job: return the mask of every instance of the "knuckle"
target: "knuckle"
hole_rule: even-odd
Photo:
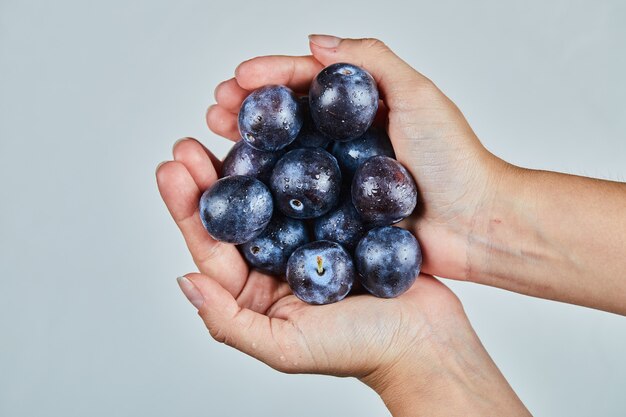
[[[217,241],[213,241],[212,244],[207,245],[204,252],[195,256],[192,256],[193,261],[200,270],[208,270],[208,266],[217,258],[219,253],[222,248],[221,242]],[[194,211],[194,217],[196,214]]]
[[[180,158],[182,154],[193,151],[196,142],[193,138],[189,137],[184,137],[179,139],[173,144],[172,148],[172,152],[175,158]]]
[[[432,93],[436,87],[432,82],[432,81],[424,77],[418,76],[413,76],[408,83],[408,90],[413,91],[417,91],[423,93]]]
[[[253,64],[255,58],[253,58],[242,62],[236,67],[235,72],[235,78],[238,80],[244,79],[253,76],[251,73],[253,69],[254,65]]]
[[[229,345],[228,340],[228,338],[225,332],[221,329],[217,327],[211,326],[207,326],[210,334],[213,339],[218,342],[224,344]]]
[[[364,38],[363,40],[362,38],[362,43],[365,48],[374,50],[381,51],[389,49],[386,44],[382,41],[376,38]]]
[[[226,86],[228,82],[229,81],[222,81],[215,87],[214,92],[214,100],[217,102],[221,101],[224,98],[222,97],[224,90],[224,86]]]
[[[409,97],[414,97],[418,95],[422,97],[427,97],[431,100],[439,100],[440,92],[436,85],[429,79],[416,72],[410,78],[403,82],[404,86],[403,90],[398,93],[400,95],[405,95]]]
[[[242,62],[236,67],[235,72],[235,78],[238,80],[257,77],[258,75],[259,64],[263,65],[262,64],[264,56],[256,56]]]
[[[298,371],[295,366],[289,362],[283,362],[281,361],[280,363],[272,364],[271,366],[277,371],[286,374],[294,374],[298,373]]]

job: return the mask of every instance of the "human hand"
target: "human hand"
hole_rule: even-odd
[[[216,181],[220,162],[196,140],[185,139],[174,146],[174,160],[158,166],[157,177],[160,192],[172,216],[182,232],[192,256],[201,273],[179,278],[179,284],[200,315],[214,338],[252,356],[281,371],[291,373],[314,373],[357,377],[379,393],[394,415],[415,415],[417,410],[432,415],[457,409],[467,415],[469,409],[484,416],[480,407],[525,412],[523,407],[480,344],[465,315],[459,301],[449,289],[431,276],[421,275],[409,291],[394,299],[381,299],[365,294],[350,296],[338,303],[319,306],[308,305],[292,295],[286,282],[248,268],[235,246],[213,240],[203,228],[198,211],[198,202],[203,191]],[[447,407],[444,411],[440,406],[441,396],[446,396]],[[481,384],[467,382],[479,377]]]
[[[241,102],[250,91],[266,84],[286,84],[301,93],[306,93],[310,82],[322,68],[336,62],[346,62],[365,67],[377,81],[382,101],[376,123],[385,123],[397,158],[416,178],[423,206],[401,224],[417,236],[422,248],[423,258],[422,271],[433,275],[482,283],[530,295],[573,303],[625,314],[626,268],[626,240],[621,238],[625,232],[626,184],[516,167],[496,157],[484,148],[457,107],[429,80],[409,66],[380,41],[369,39],[343,39],[313,34],[310,44],[312,56],[297,57],[277,56],[258,57],[242,63],[237,69],[235,78],[220,84],[216,90],[216,104],[207,111],[207,123],[214,132],[233,139],[238,139],[236,115]]]
[[[405,221],[402,226],[412,231],[419,239],[423,253],[423,272],[450,278],[467,279],[470,271],[469,252],[470,232],[476,217],[487,211],[489,203],[493,200],[501,173],[507,170],[508,165],[491,154],[483,147],[457,107],[429,80],[405,63],[380,41],[369,39],[342,39],[313,35],[310,45],[313,56],[267,56],[254,58],[241,64],[237,69],[235,77],[220,84],[215,90],[216,104],[208,109],[207,118],[208,127],[219,135],[235,140],[240,138],[237,126],[237,113],[244,98],[253,90],[267,84],[285,84],[300,93],[306,93],[310,82],[322,68],[336,62],[348,62],[365,68],[376,78],[382,101],[376,123],[385,123],[398,160],[405,165],[417,181],[423,206],[417,208],[415,215]]]
[[[440,321],[463,313],[458,300],[445,286],[432,277],[422,276],[411,290],[396,299],[383,300],[367,295],[352,296],[339,303],[322,306],[311,306],[293,296],[286,282],[249,268],[234,246],[213,240],[202,226],[198,213],[198,204],[201,193],[217,179],[216,164],[209,151],[192,138],[177,143],[174,148],[174,160],[160,166],[157,173],[159,189],[169,210],[182,232],[193,258],[202,274],[191,274],[181,280],[181,286],[193,292],[199,301],[191,297],[214,337],[266,362],[271,366],[286,372],[307,372],[362,377],[388,366],[418,347]]]
[[[395,300],[379,300],[369,296],[354,296],[341,303],[320,307],[311,307],[292,296],[286,283],[259,272],[249,270],[240,254],[233,246],[214,241],[202,227],[197,211],[199,196],[218,178],[219,162],[194,139],[178,142],[174,149],[174,161],[160,166],[157,175],[160,191],[170,211],[182,231],[197,266],[204,275],[191,275],[180,283],[190,289],[206,290],[206,297],[218,297],[210,303],[196,303],[214,336],[284,371],[324,373],[362,377],[392,364],[416,346],[415,340],[424,338],[423,330],[433,328],[432,323],[441,321],[448,310],[459,317],[464,317],[459,301],[447,288],[431,277],[421,277],[410,291]],[[223,136],[238,140],[236,115],[242,100],[254,89],[267,84],[285,84],[297,91],[306,91],[311,80],[324,65],[311,57],[265,57],[243,63],[237,70],[237,78],[221,84],[216,90],[218,105],[211,108],[207,114],[209,127]],[[232,335],[236,325],[224,325],[224,313],[235,313],[239,320],[258,321],[252,328],[275,330],[272,334],[259,334],[257,343],[251,334]],[[223,315],[214,323],[223,324],[216,329],[208,312]],[[379,120],[388,116],[383,104]],[[259,346],[264,346],[272,355],[267,357]],[[287,335],[276,341],[271,338],[283,333]],[[203,311],[221,303],[221,307]],[[282,349],[284,342],[291,348]],[[386,95],[383,82],[381,92]]]

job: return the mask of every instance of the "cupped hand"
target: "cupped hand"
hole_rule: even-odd
[[[471,268],[469,247],[472,243],[471,230],[478,216],[484,216],[495,196],[501,177],[509,165],[494,156],[483,147],[459,110],[433,83],[398,57],[383,43],[374,39],[342,39],[326,36],[312,35],[310,45],[312,56],[262,56],[243,62],[236,70],[235,77],[220,84],[215,91],[216,105],[211,106],[207,113],[207,122],[210,129],[220,135],[237,141],[240,137],[237,126],[237,114],[242,101],[253,90],[267,84],[285,84],[300,93],[306,93],[311,81],[322,68],[336,62],[346,62],[365,67],[376,79],[382,101],[377,122],[387,123],[387,128],[397,159],[407,167],[417,181],[421,197],[421,203],[414,216],[401,225],[417,234],[423,251],[423,271],[430,274],[454,279],[467,279]]]
[[[511,415],[527,415],[526,411],[491,360],[473,331],[456,296],[432,276],[422,274],[408,291],[395,299],[381,299],[365,294],[353,294],[338,303],[320,306],[310,306],[293,296],[286,282],[249,268],[235,246],[212,240],[202,225],[197,205],[202,192],[217,180],[221,162],[197,141],[185,138],[174,146],[174,160],[158,166],[157,180],[162,197],[184,237],[191,254],[200,272],[178,278],[181,289],[196,308],[214,338],[252,356],[281,371],[291,373],[314,373],[359,377],[381,395],[394,415],[443,414],[484,415],[498,409]],[[206,115],[209,129],[224,137],[238,141],[237,114],[241,103],[252,90],[268,84],[284,84],[305,95],[312,79],[322,68],[336,62],[346,62],[365,67],[377,81],[382,100],[376,122],[385,124],[397,157],[416,178],[421,195],[421,204],[414,216],[402,223],[419,237],[424,257],[423,272],[458,279],[466,279],[471,266],[468,255],[472,225],[493,198],[501,174],[508,166],[484,149],[455,105],[428,80],[399,58],[380,41],[369,39],[358,40],[313,36],[310,44],[312,56],[265,56],[246,61],[237,68],[235,77],[220,84],[215,91],[216,105],[211,106]],[[448,407],[442,409],[444,398]]]
[[[374,379],[402,363],[402,358],[410,358],[412,363],[433,364],[425,357],[432,355],[431,346],[434,340],[449,338],[456,331],[466,331],[466,322],[459,300],[443,284],[429,276],[421,276],[410,290],[396,299],[379,299],[369,295],[352,295],[338,303],[312,307],[293,296],[286,282],[249,268],[234,246],[213,240],[202,226],[198,211],[198,203],[202,192],[217,180],[216,169],[220,164],[206,148],[192,138],[177,142],[174,148],[174,159],[159,166],[157,176],[159,190],[172,216],[182,232],[191,254],[200,272],[179,278],[179,285],[196,308],[214,338],[250,355],[283,372],[318,373]],[[416,360],[416,355],[424,360]]]
[[[193,274],[181,279],[180,284],[187,291],[214,337],[264,361],[275,368],[288,372],[310,372],[362,376],[390,366],[410,350],[421,351],[422,341],[449,332],[441,323],[447,320],[462,320],[462,309],[456,297],[444,286],[432,277],[422,275],[408,292],[396,299],[382,300],[366,295],[351,296],[339,303],[325,306],[309,306],[294,297],[285,282],[250,269],[234,246],[214,241],[203,228],[198,213],[198,201],[202,192],[217,180],[220,163],[209,151],[192,138],[178,142],[174,148],[174,160],[159,167],[157,175],[160,191],[174,219],[180,228],[201,274]],[[215,91],[216,104],[206,112],[209,129],[224,137],[238,141],[237,114],[242,101],[252,90],[268,84],[284,84],[299,93],[306,93],[312,79],[324,67],[336,62],[349,62],[366,68],[377,81],[382,101],[376,123],[385,123],[397,157],[411,172],[418,182],[422,204],[415,215],[403,224],[418,236],[424,253],[423,271],[448,277],[463,278],[467,267],[466,253],[467,235],[477,203],[489,188],[497,162],[481,145],[458,109],[427,79],[399,58],[382,42],[370,39],[355,40],[313,36],[310,44],[312,56],[269,56],[254,58],[239,65],[235,77],[220,84]]]

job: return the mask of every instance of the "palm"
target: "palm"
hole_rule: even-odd
[[[405,227],[412,230],[418,237],[424,253],[423,271],[436,275],[451,278],[465,278],[468,238],[462,234],[471,223],[476,210],[480,210],[490,197],[484,193],[492,188],[486,185],[492,180],[488,173],[495,171],[487,168],[487,163],[496,163],[495,158],[484,149],[456,106],[426,79],[428,87],[416,92],[410,90],[412,97],[400,97],[396,99],[406,103],[400,111],[390,110],[388,129],[398,160],[404,164],[417,180],[422,202],[415,215],[406,221]]]
[[[207,277],[193,278],[195,285],[204,286],[205,296],[214,297],[200,311],[214,337],[256,357],[277,368],[289,371],[343,374],[368,373],[371,369],[373,356],[383,362],[386,354],[398,355],[397,346],[414,346],[416,340],[425,336],[442,317],[459,308],[458,300],[446,287],[431,277],[422,276],[408,292],[393,300],[383,300],[365,295],[352,295],[339,303],[323,306],[309,306],[293,296],[286,282],[250,269],[234,246],[213,241],[203,228],[198,213],[198,201],[202,191],[216,181],[220,162],[195,140],[186,140],[175,145],[174,160],[162,166],[157,173],[160,191],[172,215],[180,228],[200,272]],[[466,239],[454,235],[455,224],[468,221],[468,207],[474,207],[481,196],[474,191],[484,189],[484,179],[471,161],[481,156],[478,141],[457,108],[425,78],[410,68],[411,84],[392,89],[387,77],[383,83],[373,67],[384,101],[376,123],[386,123],[397,157],[417,178],[422,200],[428,203],[420,208],[418,215],[406,220],[404,225],[418,236],[424,252],[423,270],[429,273],[452,277],[462,277],[465,261]],[[300,57],[273,56],[256,58],[241,65],[236,72],[238,76],[219,85],[215,93],[218,104],[207,111],[207,122],[211,130],[229,139],[238,140],[237,113],[243,99],[253,90],[267,84],[285,84],[300,93],[306,93],[311,80],[323,67],[337,61],[319,55]],[[361,66],[360,57],[353,56],[346,60]]]
[[[457,107],[427,79],[404,63],[401,68],[393,68],[399,73],[397,81],[393,76],[380,76],[387,69],[375,67],[376,61],[364,66],[377,78],[384,102],[375,123],[386,124],[398,160],[404,164],[417,180],[423,202],[417,215],[402,225],[418,235],[424,254],[423,272],[453,278],[465,278],[468,246],[468,236],[463,235],[476,210],[491,197],[484,194],[493,187],[487,187],[490,172],[498,172],[487,164],[497,160],[484,149]],[[207,122],[212,131],[235,141],[240,139],[236,115],[243,99],[253,90],[267,84],[285,84],[300,93],[305,93],[313,77],[325,66],[340,58],[358,65],[363,64],[359,55],[338,57],[325,55],[311,48],[315,55],[302,57],[272,56],[255,58],[240,65],[236,72],[237,76],[220,84],[215,93],[218,104],[211,107],[207,113]]]
[[[213,336],[253,355],[269,354],[267,362],[280,369],[302,372],[322,372],[342,375],[367,374],[375,364],[370,358],[375,357],[384,360],[383,353],[397,355],[393,346],[414,346],[414,341],[422,337],[431,326],[418,324],[432,322],[433,316],[441,316],[458,302],[446,287],[430,277],[422,276],[412,289],[397,299],[383,300],[367,295],[353,295],[339,303],[322,306],[311,306],[293,296],[286,282],[248,268],[235,246],[214,241],[204,230],[197,212],[198,203],[201,192],[217,179],[217,174],[209,153],[195,140],[186,140],[178,143],[174,150],[175,161],[169,162],[160,167],[157,174],[159,189],[169,210],[182,232],[191,253],[201,273],[207,276],[203,285],[210,286],[209,291],[219,298],[210,308],[220,304],[228,319],[230,331],[242,328],[247,342],[246,346],[238,345],[239,338],[220,330]],[[407,339],[408,343],[396,344],[398,338]]]

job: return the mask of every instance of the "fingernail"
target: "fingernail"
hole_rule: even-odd
[[[176,279],[181,290],[186,297],[196,309],[200,309],[204,303],[204,298],[194,284],[190,280],[183,276]]]
[[[334,48],[338,47],[342,40],[341,38],[328,35],[324,35],[314,34],[309,36],[309,41],[315,45],[322,48]]]

